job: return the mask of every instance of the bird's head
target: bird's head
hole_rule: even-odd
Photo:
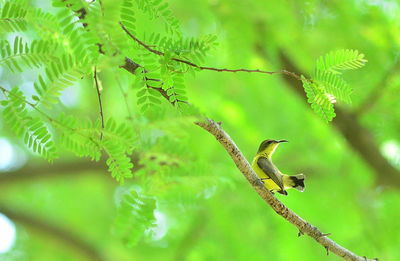
[[[263,153],[267,155],[269,157],[273,154],[275,150],[278,146],[280,143],[285,142],[289,142],[286,140],[278,140],[268,139],[266,140],[265,140],[261,143],[258,151],[257,154],[259,153]]]

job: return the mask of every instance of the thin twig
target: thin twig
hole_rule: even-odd
[[[102,15],[104,18],[104,6],[102,0],[99,0],[99,2],[101,9]]]
[[[215,137],[230,155],[237,167],[265,202],[271,206],[276,213],[280,215],[295,226],[301,231],[311,237],[328,250],[348,261],[366,261],[364,260],[373,261],[370,259],[365,259],[357,255],[333,241],[327,235],[323,233],[316,227],[312,225],[288,208],[281,202],[266,188],[262,182],[254,172],[248,162],[234,142],[227,133],[223,130],[219,124],[210,119],[206,119],[195,123],[197,125],[209,132]]]
[[[0,89],[1,91],[2,89],[3,93],[8,93],[6,94],[11,95],[18,99],[22,101],[40,114],[44,116],[46,118],[52,123],[55,123],[61,126],[63,126],[69,129],[74,132],[77,130],[68,126],[64,126],[61,122],[51,117],[41,110],[34,104],[26,100],[21,98],[21,97],[14,94],[12,92],[1,86],[0,85]]]
[[[97,71],[95,66],[94,71],[94,78],[97,91],[99,103],[100,111],[101,121],[102,125],[102,129],[104,130],[104,121],[103,110],[102,106],[101,95],[98,82],[97,75]],[[103,132],[102,130],[100,137],[100,140],[104,139],[103,138]]]
[[[202,66],[197,65],[192,62],[178,58],[172,58],[172,60],[182,63],[201,70],[205,70],[221,72],[229,72],[233,73],[238,72],[259,73],[272,75],[275,74],[283,74],[291,76],[300,81],[301,81],[301,77],[295,73],[294,72],[290,72],[286,70],[274,71],[267,71],[256,69],[246,69],[244,68],[240,69],[218,68]],[[147,45],[136,37],[124,26],[122,22],[119,22],[122,28],[131,38],[150,52],[160,56],[164,56],[166,55],[162,52],[151,47]]]

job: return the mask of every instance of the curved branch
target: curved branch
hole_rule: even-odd
[[[351,261],[372,261],[372,260],[357,255],[345,248],[341,246],[329,238],[327,234],[322,233],[318,228],[312,225],[288,208],[281,202],[266,188],[262,182],[254,172],[248,162],[234,142],[226,132],[222,129],[220,125],[209,119],[203,121],[194,123],[210,133],[215,137],[230,155],[237,167],[260,196],[266,203],[272,207],[274,211],[299,229],[299,235],[306,234],[310,236],[327,249],[327,250],[332,252],[346,260]]]

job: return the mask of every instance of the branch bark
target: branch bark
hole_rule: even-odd
[[[303,219],[287,207],[275,197],[273,195],[264,185],[252,169],[249,163],[231,138],[221,127],[221,126],[210,119],[206,119],[202,121],[194,123],[199,126],[214,136],[217,140],[225,149],[233,160],[236,166],[242,173],[254,189],[259,195],[274,211],[299,229],[299,235],[303,234],[307,234],[329,251],[348,261],[371,261],[374,260],[359,256],[347,249],[341,246],[329,238],[327,234],[322,233],[318,228],[312,225]]]

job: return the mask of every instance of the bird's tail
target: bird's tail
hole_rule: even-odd
[[[290,176],[290,178],[293,183],[293,188],[294,188],[302,192],[304,191],[305,187],[304,181],[305,177],[305,175],[303,174],[298,174],[296,175]]]

